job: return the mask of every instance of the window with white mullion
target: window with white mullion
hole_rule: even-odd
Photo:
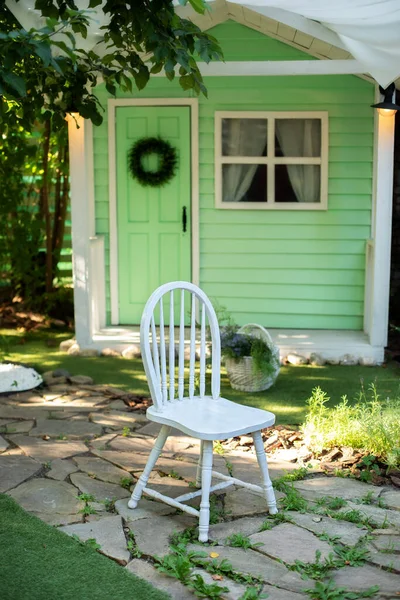
[[[220,208],[247,208],[251,209],[276,208],[302,208],[315,209],[326,208],[327,152],[327,113],[271,113],[258,112],[226,112],[216,113],[215,163],[216,167],[216,205]]]

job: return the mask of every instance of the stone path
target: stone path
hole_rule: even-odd
[[[272,600],[299,600],[310,597],[304,590],[315,588],[315,579],[305,577],[323,564],[331,562],[320,580],[359,594],[375,585],[380,586],[373,598],[395,598],[400,596],[400,490],[392,487],[374,487],[355,480],[330,477],[317,473],[293,484],[281,482],[277,497],[286,508],[277,519],[268,519],[265,502],[261,496],[233,487],[213,498],[209,545],[198,545],[193,530],[197,520],[163,504],[144,498],[135,511],[128,510],[127,501],[133,484],[142,472],[158,429],[154,423],[149,423],[142,412],[133,411],[123,402],[124,392],[105,386],[94,386],[89,378],[67,378],[63,376],[50,378],[51,386],[39,391],[0,396],[0,491],[9,494],[25,509],[69,535],[76,535],[83,540],[95,539],[101,552],[132,572],[168,592],[176,600],[196,598],[189,587],[157,570],[154,564],[173,552],[170,539],[180,535],[181,551],[187,554],[202,551],[207,555],[192,561],[191,579],[200,574],[205,584],[229,588],[219,597],[234,600],[265,594]],[[191,491],[195,479],[199,442],[177,432],[170,437],[151,479],[151,487],[173,497]],[[252,451],[236,450],[214,455],[216,469],[254,483],[259,483],[257,462]],[[294,464],[272,458],[269,462],[272,480],[294,469]],[[258,592],[253,596],[244,596],[249,585]],[[344,500],[330,509],[332,497]],[[319,566],[309,566],[319,560]]]

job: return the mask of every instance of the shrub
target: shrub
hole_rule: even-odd
[[[329,400],[327,394],[318,387],[312,391],[312,396],[307,400],[308,408],[308,414],[302,428],[307,446],[312,450],[317,452],[337,446],[348,446],[362,450],[379,457],[389,466],[393,467],[400,464],[400,398],[388,399],[381,400],[374,385],[371,385],[367,393],[362,390],[355,405],[350,405],[346,396],[343,396],[341,402],[335,407],[330,409],[326,405]]]

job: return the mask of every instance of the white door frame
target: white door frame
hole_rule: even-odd
[[[108,99],[108,131],[109,153],[109,216],[110,226],[109,230],[110,242],[110,288],[111,310],[111,325],[119,325],[119,299],[118,284],[119,280],[118,263],[118,237],[117,214],[116,150],[115,111],[117,107],[140,106],[189,106],[191,110],[191,229],[192,259],[191,263],[192,277],[192,283],[199,285],[199,168],[198,164],[199,156],[198,133],[198,100],[193,98],[128,98],[124,99]]]

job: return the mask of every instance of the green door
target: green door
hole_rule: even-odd
[[[190,108],[171,106],[136,107],[117,107],[116,112],[116,151],[118,247],[119,293],[119,324],[139,324],[144,305],[151,293],[161,284],[177,280],[191,281],[191,189]],[[175,177],[163,187],[144,187],[129,174],[127,163],[128,153],[134,142],[141,138],[158,136],[170,142],[177,151],[178,165]],[[157,168],[158,160],[156,156],[149,156],[144,168],[153,170]],[[185,209],[187,224],[184,233],[183,214]]]

